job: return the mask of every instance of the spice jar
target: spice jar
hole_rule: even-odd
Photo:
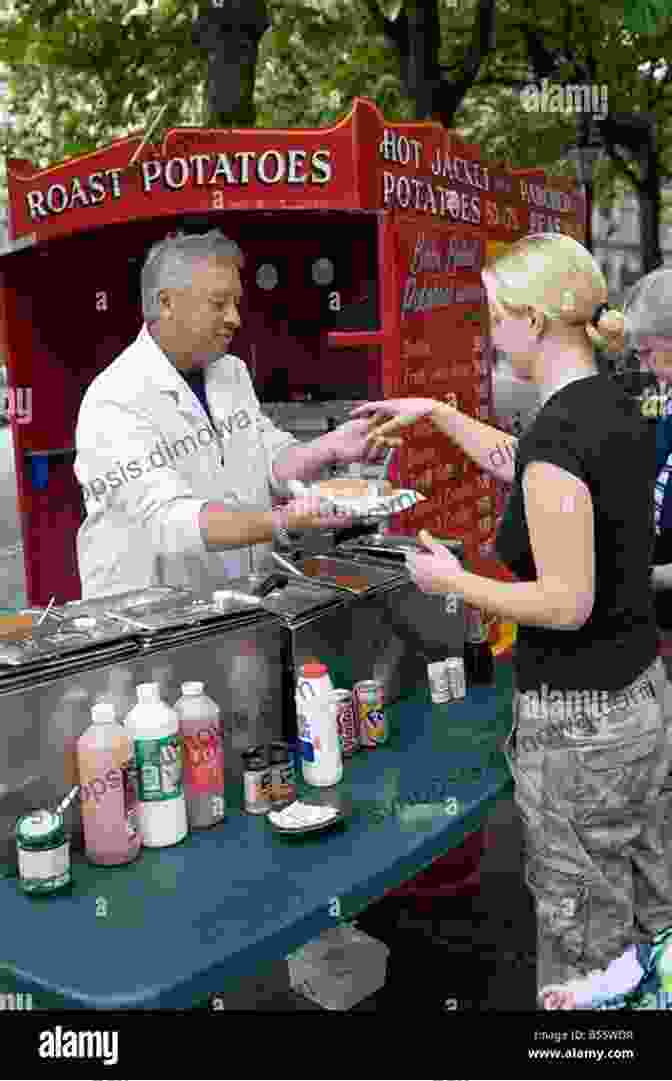
[[[244,794],[244,808],[247,813],[254,814],[264,814],[272,809],[272,795],[273,777],[267,748],[260,746],[249,750],[242,755],[244,766],[243,780]]]
[[[28,815],[21,816],[17,821],[15,829],[18,853],[20,887],[27,893],[44,895],[53,893],[70,885],[71,881],[70,858],[70,841],[66,838],[62,814],[47,810],[39,810]]]
[[[270,747],[270,761],[272,773],[272,803],[274,808],[279,808],[296,801],[296,784],[294,763],[291,757],[288,744],[283,742],[273,742]]]

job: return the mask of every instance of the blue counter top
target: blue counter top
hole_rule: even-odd
[[[432,706],[426,687],[387,709],[391,732],[388,745],[345,759],[344,779],[332,790],[299,785],[299,796],[313,802],[338,803],[346,813],[345,825],[304,839],[278,837],[264,816],[251,816],[242,812],[240,788],[226,794],[230,809],[227,821],[210,830],[195,832],[179,845],[159,850],[143,849],[137,862],[121,868],[97,868],[73,854],[73,892],[38,900],[22,894],[16,878],[0,879],[0,903],[3,915],[0,960],[0,991],[32,991],[35,1009],[110,1009],[189,1008],[266,964],[282,958],[339,921],[351,919],[386,892],[407,881],[482,825],[497,798],[510,786],[509,772],[499,748],[510,727],[511,668],[498,662],[496,687],[472,689],[464,701]]]

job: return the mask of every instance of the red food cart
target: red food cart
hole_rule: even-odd
[[[12,425],[28,599],[31,606],[80,598],[75,539],[85,509],[73,471],[75,426],[81,399],[90,382],[135,338],[142,324],[139,281],[143,259],[150,245],[173,230],[202,231],[216,226],[239,243],[245,254],[243,326],[233,347],[249,366],[261,403],[308,396],[344,401],[395,396],[454,396],[461,408],[487,421],[491,416],[491,350],[484,330],[481,267],[490,253],[529,231],[556,230],[584,238],[584,200],[568,182],[547,179],[542,170],[517,171],[482,161],[479,150],[436,123],[389,123],[371,102],[358,98],[347,116],[329,129],[215,130],[185,127],[168,130],[160,146],[145,142],[140,134],[42,170],[23,160],[8,160],[11,247],[0,257],[0,296],[10,389],[17,402],[31,400],[30,417],[13,412]],[[498,513],[495,484],[426,423],[413,429],[399,458],[399,480],[430,497],[396,523],[398,531],[423,528],[464,539],[467,558],[476,572],[504,573],[491,554]],[[478,864],[482,838],[465,855],[470,873]]]
[[[348,116],[331,128],[312,130],[209,130],[185,127],[168,130],[160,146],[146,144],[139,134],[42,170],[16,158],[8,161],[11,247],[0,257],[1,312],[14,402],[30,402],[30,416],[15,408],[12,424],[29,604],[80,597],[75,542],[84,507],[73,469],[75,423],[83,393],[94,377],[130,343],[142,325],[138,276],[147,247],[172,230],[201,231],[216,226],[238,241],[247,256],[243,324],[234,348],[250,367],[261,404],[318,384],[322,399],[352,400],[395,395],[456,396],[460,407],[484,419],[490,418],[490,350],[482,325],[481,265],[491,251],[528,231],[553,228],[583,238],[583,200],[568,182],[547,179],[541,170],[515,171],[481,162],[479,150],[434,123],[389,123],[371,102],[358,98]],[[421,424],[411,433],[399,462],[401,480],[424,491],[430,500],[403,518],[403,529],[426,528],[463,537],[472,566],[488,562],[495,526],[494,483],[445,441]]]

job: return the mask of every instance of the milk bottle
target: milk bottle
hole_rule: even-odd
[[[177,844],[186,837],[188,830],[185,796],[183,790],[183,771],[182,750],[177,713],[160,700],[159,683],[148,683],[137,686],[138,703],[126,717],[125,727],[133,739],[138,771],[140,830],[143,844],[148,847],[162,847]]]
[[[303,777],[307,784],[319,787],[331,787],[339,782],[343,775],[343,763],[335,703],[331,701],[330,694],[334,688],[326,666],[321,663],[308,662],[301,667],[297,683],[296,704]]]

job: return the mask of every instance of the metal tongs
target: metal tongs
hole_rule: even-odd
[[[286,575],[282,575],[278,573],[272,573],[265,578],[261,583],[251,590],[251,594],[256,598],[264,598],[277,589],[284,588],[288,583],[288,579]],[[279,561],[284,567],[294,569],[290,567],[292,566],[281,559]]]
[[[305,580],[307,576],[288,560],[285,559],[275,552],[271,553],[273,559],[285,570],[296,576],[300,577]]]

